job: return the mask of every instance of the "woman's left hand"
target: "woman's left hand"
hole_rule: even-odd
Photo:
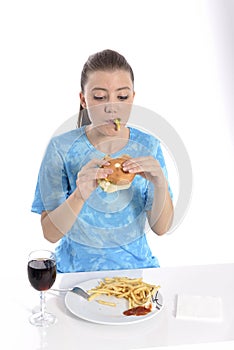
[[[144,157],[132,158],[124,162],[123,166],[123,170],[126,171],[140,175],[153,183],[155,186],[160,187],[164,187],[166,183],[166,180],[159,162],[154,158],[151,156],[148,156]]]

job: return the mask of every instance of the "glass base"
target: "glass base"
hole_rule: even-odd
[[[43,316],[41,312],[40,312],[32,314],[29,318],[29,320],[31,324],[39,327],[47,327],[56,323],[57,319],[55,315],[51,314],[52,313],[45,312]]]

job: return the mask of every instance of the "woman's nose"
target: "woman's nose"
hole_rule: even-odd
[[[112,102],[105,104],[105,108],[104,109],[106,113],[117,113],[117,108],[118,110],[117,105],[117,103],[110,103]]]

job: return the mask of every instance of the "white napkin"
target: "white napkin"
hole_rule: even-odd
[[[222,322],[222,300],[220,297],[208,296],[186,295],[178,295],[177,301],[176,314],[176,318],[180,319],[189,320],[211,321],[215,321]]]

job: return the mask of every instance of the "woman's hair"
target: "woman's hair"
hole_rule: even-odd
[[[84,65],[81,75],[81,90],[84,94],[84,89],[89,77],[90,73],[98,71],[112,71],[118,69],[124,70],[130,73],[131,79],[134,85],[134,76],[133,71],[131,67],[127,61],[124,56],[115,51],[107,49],[96,53],[90,56],[87,61]],[[78,119],[77,126],[79,127],[90,124],[91,122],[89,118],[87,110],[80,105],[80,109]]]

